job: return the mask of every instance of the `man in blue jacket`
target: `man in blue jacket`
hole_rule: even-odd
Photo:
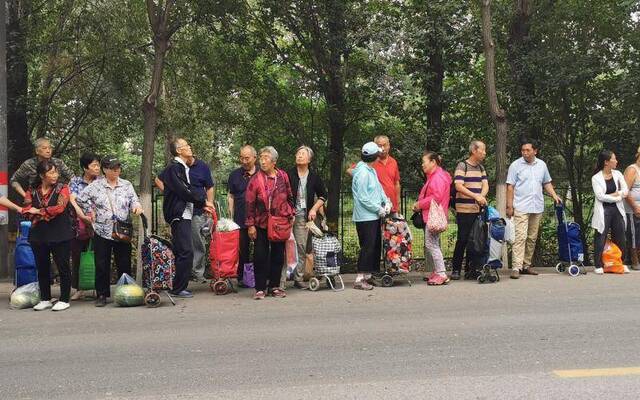
[[[193,248],[191,223],[194,215],[194,207],[212,208],[213,204],[207,200],[204,192],[196,190],[191,184],[189,173],[189,167],[187,162],[193,155],[190,145],[181,137],[170,142],[170,151],[174,158],[158,177],[164,184],[163,214],[166,222],[171,226],[172,242],[176,268],[172,294],[179,297],[188,298],[193,296],[191,292],[187,290],[193,261]]]

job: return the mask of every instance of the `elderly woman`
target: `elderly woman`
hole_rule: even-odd
[[[95,282],[97,297],[95,307],[104,307],[110,294],[110,276],[112,255],[114,256],[118,274],[131,273],[131,242],[118,240],[113,235],[115,221],[126,221],[130,219],[130,212],[138,215],[142,213],[141,206],[132,184],[128,181],[120,178],[121,168],[121,162],[114,156],[107,156],[101,160],[101,168],[105,179],[97,179],[85,188],[75,200],[85,214],[90,213],[90,218],[93,222],[95,266],[96,267]]]
[[[78,300],[84,297],[83,291],[79,290],[79,269],[81,253],[87,250],[93,233],[90,218],[79,218],[85,215],[77,204],[76,199],[89,185],[97,179],[101,178],[100,161],[99,157],[92,153],[83,153],[80,158],[80,165],[83,171],[82,176],[74,176],[69,183],[69,187],[71,195],[70,201],[78,216],[78,227],[77,234],[71,245],[72,275],[72,286],[76,291],[70,300]]]
[[[307,288],[303,281],[306,247],[308,236],[307,222],[315,220],[318,213],[326,202],[327,192],[324,184],[321,178],[314,170],[310,169],[310,164],[313,158],[314,153],[312,149],[307,146],[300,146],[296,152],[296,166],[287,172],[288,174],[295,200],[295,218],[293,228],[293,232],[297,245],[298,261],[294,277],[294,286],[301,289]],[[280,286],[284,286],[282,280]]]
[[[294,215],[293,197],[288,175],[276,167],[278,154],[274,147],[268,146],[261,149],[259,153],[259,160],[260,170],[252,176],[248,184],[245,195],[246,205],[246,219],[245,224],[248,229],[249,238],[254,241],[255,294],[254,299],[259,300],[265,298],[268,288],[272,296],[280,298],[287,297],[284,288],[280,286],[280,280],[285,254],[285,242],[268,237],[268,225],[271,217],[282,217],[291,219]]]
[[[413,211],[421,211],[424,222],[428,226],[430,206],[433,200],[442,207],[445,216],[448,215],[449,200],[450,196],[451,177],[442,167],[442,158],[437,153],[430,151],[426,151],[422,158],[422,169],[427,179],[419,195],[418,200],[413,206]],[[445,266],[442,252],[440,246],[440,233],[431,232],[425,226],[425,250],[431,254],[435,267],[435,271],[425,278],[429,285],[435,286],[447,284],[450,280],[445,271]]]
[[[36,167],[37,177],[33,186],[25,194],[25,207],[21,210],[25,216],[33,222],[29,237],[29,241],[34,254],[37,268],[41,302],[34,306],[34,310],[39,311],[51,308],[54,312],[68,309],[71,286],[71,277],[69,261],[70,257],[71,240],[75,237],[75,232],[71,221],[69,200],[70,194],[68,186],[57,182],[60,175],[55,164],[49,160],[39,161]],[[51,301],[50,277],[52,255],[59,271],[60,279],[60,300],[54,305]]]
[[[625,205],[625,209],[627,216],[627,253],[632,269],[636,270],[640,270],[640,264],[638,254],[640,247],[640,160],[640,147],[638,147],[635,157],[635,162],[627,167],[624,173],[626,183],[629,190]]]
[[[363,290],[372,290],[373,286],[368,282],[371,278],[373,273],[379,272],[381,252],[381,218],[390,213],[392,205],[390,200],[385,194],[373,166],[382,150],[375,142],[368,142],[361,148],[361,160],[353,170],[352,190],[353,196],[353,221],[355,222],[360,248],[357,266],[358,273],[354,283],[354,289]]]

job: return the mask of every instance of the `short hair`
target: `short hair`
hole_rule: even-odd
[[[257,153],[255,148],[251,145],[250,144],[246,144],[242,146],[241,145],[240,152],[244,149],[249,149],[254,157],[257,157]]]
[[[86,152],[81,155],[79,162],[82,169],[88,169],[89,166],[92,162],[97,161],[100,163],[100,158],[95,154],[90,152]]]
[[[376,136],[375,136],[373,141],[376,142],[380,139],[386,139],[389,143],[390,141],[390,140],[388,136],[386,135],[378,135]]]
[[[534,150],[538,150],[539,148],[539,143],[536,139],[524,137],[520,139],[520,148],[525,145],[530,144]]]
[[[57,166],[50,160],[41,160],[36,166],[36,177],[34,182],[34,186],[31,188],[36,188],[42,184],[42,175],[44,175],[48,172],[52,170],[57,169]]]
[[[185,140],[182,138],[175,138],[169,142],[169,150],[171,154],[171,155],[175,157],[179,155],[177,149],[178,151],[178,144],[177,146],[178,141],[183,140]]]
[[[313,160],[314,154],[313,150],[308,146],[304,145],[302,145],[296,149],[296,154],[301,150],[306,150],[308,154],[311,162]]]
[[[37,138],[34,144],[34,147],[37,148],[41,146],[46,143],[50,145],[51,143],[50,139],[49,139],[45,137],[39,137],[41,138]]]
[[[274,163],[277,162],[279,156],[277,151],[276,150],[273,146],[266,146],[262,148],[261,148],[259,153],[261,155],[265,153],[267,153],[270,155],[271,159]]]
[[[471,154],[481,146],[479,145],[484,145],[484,142],[483,142],[479,140],[474,140],[470,143],[469,148],[469,154]]]

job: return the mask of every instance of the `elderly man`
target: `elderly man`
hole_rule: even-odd
[[[192,296],[191,292],[187,290],[192,267],[194,254],[192,236],[192,220],[194,216],[194,208],[214,207],[212,203],[206,199],[206,192],[197,189],[191,184],[189,161],[194,157],[190,146],[183,138],[177,138],[170,143],[171,154],[175,157],[172,161],[158,177],[164,185],[163,213],[165,220],[171,227],[173,250],[175,257],[176,271],[173,286],[173,294],[179,297],[187,298]]]
[[[375,137],[373,142],[381,149],[377,160],[371,165],[376,172],[377,176],[386,196],[391,200],[392,204],[391,212],[398,212],[400,209],[399,205],[401,192],[400,177],[399,167],[397,162],[390,154],[391,147],[389,137],[385,135],[379,135]],[[352,164],[347,170],[348,175],[353,175],[353,171],[356,165]]]
[[[471,229],[480,212],[480,207],[487,205],[486,196],[489,190],[489,186],[485,168],[482,164],[486,156],[486,146],[482,141],[474,140],[469,147],[469,157],[456,165],[454,176],[454,182],[456,190],[455,203],[456,221],[458,229],[456,243],[453,258],[451,279],[456,280],[460,279],[462,264]],[[465,279],[477,279],[478,262],[470,259],[471,255],[467,253]]]
[[[53,149],[50,140],[46,138],[40,138],[35,141],[35,152],[36,156],[29,159],[20,165],[11,178],[10,184],[19,195],[24,198],[25,194],[25,190],[31,187],[37,177],[36,168],[39,162],[46,160],[50,160],[55,166],[60,175],[59,182],[64,183],[68,183],[74,175],[73,171],[65,165],[63,161],[57,158],[52,157],[52,153]]]
[[[531,265],[538,233],[539,226],[544,208],[543,188],[555,201],[558,205],[561,201],[557,195],[551,182],[552,180],[545,162],[537,158],[538,146],[536,140],[522,139],[520,148],[522,157],[514,161],[508,169],[507,184],[507,204],[506,209],[507,217],[514,217],[515,233],[515,240],[512,247],[513,263],[510,278],[518,279],[521,274],[539,275]]]
[[[248,230],[245,224],[246,214],[246,208],[245,195],[248,183],[251,178],[256,172],[256,166],[257,154],[255,148],[250,145],[244,145],[240,150],[239,159],[241,166],[230,173],[228,180],[228,212],[233,218],[234,222],[240,226],[239,260],[238,273],[238,278],[239,286],[244,287],[242,281],[244,264],[250,262],[250,242],[248,234]]]

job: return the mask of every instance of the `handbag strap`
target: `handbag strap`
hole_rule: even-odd
[[[112,213],[112,220],[117,220],[117,218],[113,204],[111,197],[108,191],[107,190],[107,194],[106,194],[108,201],[109,202]]]
[[[263,189],[267,198],[268,205],[267,206],[267,214],[271,216],[271,206],[272,202],[273,192],[275,192],[277,186],[278,170],[276,170],[275,182],[274,183],[273,190],[269,193],[267,189],[267,181],[268,177],[265,172],[263,179],[262,180],[263,185]]]

